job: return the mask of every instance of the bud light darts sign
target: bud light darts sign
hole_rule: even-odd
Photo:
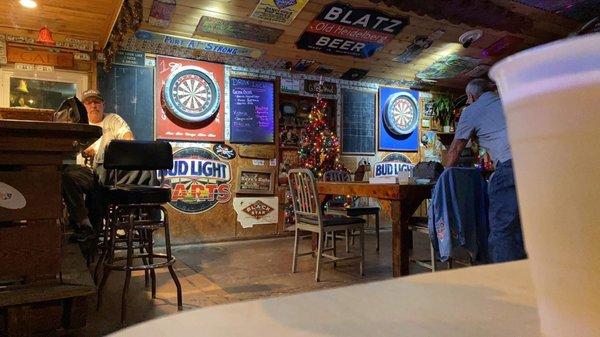
[[[165,184],[169,185],[172,191],[171,201],[170,204],[177,209],[186,213],[200,213],[209,210],[218,203],[227,203],[231,198],[231,170],[229,164],[220,160],[218,156],[211,151],[207,149],[195,147],[190,147],[176,151],[173,156],[173,169],[165,171]]]
[[[410,159],[404,155],[398,153],[394,153],[388,155],[380,162],[375,165],[374,170],[374,177],[391,176],[397,176],[399,172],[406,171],[411,171],[415,165],[411,163]]]

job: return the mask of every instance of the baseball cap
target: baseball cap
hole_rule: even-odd
[[[99,91],[94,89],[90,89],[85,91],[82,96],[82,102],[84,102],[89,99],[92,98],[96,98],[101,100],[104,101],[103,97],[102,96]]]

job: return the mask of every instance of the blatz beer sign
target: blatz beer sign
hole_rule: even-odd
[[[218,156],[211,151],[207,149],[196,147],[190,147],[176,151],[173,155],[173,169],[164,171],[165,183],[169,185],[172,191],[172,195],[170,204],[177,209],[186,213],[200,213],[210,209],[218,203],[225,203],[231,200],[231,170],[229,164],[220,160]]]
[[[394,38],[409,22],[408,17],[392,17],[381,11],[368,8],[354,8],[349,5],[335,2],[324,7],[322,11],[307,27],[296,43],[298,49],[317,50],[329,54],[348,55],[361,58],[366,58],[371,56]]]

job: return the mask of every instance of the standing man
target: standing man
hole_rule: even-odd
[[[91,89],[83,92],[82,101],[88,113],[89,124],[102,127],[103,136],[82,152],[84,157],[93,159],[92,169],[84,166],[76,165],[67,166],[62,172],[62,195],[69,212],[71,222],[76,225],[76,232],[73,238],[77,241],[84,241],[94,237],[99,226],[104,209],[102,200],[88,200],[89,212],[83,197],[93,199],[96,195],[98,180],[94,179],[93,170],[100,176],[99,181],[104,182],[104,170],[102,166],[106,146],[114,139],[123,140],[133,140],[133,135],[129,126],[121,117],[114,113],[104,114],[104,101],[99,91]]]
[[[449,167],[454,166],[470,138],[474,136],[478,138],[478,144],[487,150],[495,164],[496,169],[489,184],[489,212],[490,232],[489,239],[490,255],[493,262],[506,262],[526,258],[523,242],[512,164],[512,157],[507,135],[506,122],[500,98],[490,90],[490,83],[483,79],[474,79],[466,86],[467,101],[470,105],[463,111],[457,126],[455,137],[446,156],[444,166]]]

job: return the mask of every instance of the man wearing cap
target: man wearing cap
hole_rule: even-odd
[[[91,168],[79,165],[71,165],[64,169],[62,175],[62,191],[64,200],[70,215],[70,219],[76,226],[76,233],[72,238],[78,241],[84,241],[94,236],[94,229],[90,216],[94,218],[94,225],[98,225],[102,211],[101,202],[91,202],[98,208],[89,212],[85,205],[84,194],[89,198],[94,192],[96,183]],[[112,113],[106,114],[104,110],[104,100],[99,91],[91,89],[83,92],[82,101],[87,111],[89,124],[101,127],[103,134],[96,142],[83,151],[82,156],[92,159],[92,169],[100,176],[99,181],[104,182],[104,170],[102,166],[106,146],[113,140],[133,140],[133,134],[129,126],[119,115]]]

